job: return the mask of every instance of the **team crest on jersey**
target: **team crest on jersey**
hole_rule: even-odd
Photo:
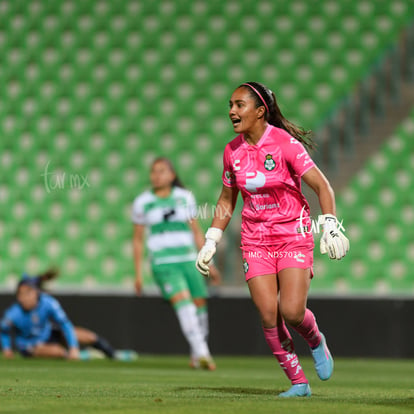
[[[248,263],[246,259],[243,259],[243,268],[245,275],[248,272],[249,268],[249,267]]]
[[[264,164],[265,169],[269,171],[272,171],[275,167],[276,165],[274,160],[273,159],[271,154],[267,154],[266,157]]]

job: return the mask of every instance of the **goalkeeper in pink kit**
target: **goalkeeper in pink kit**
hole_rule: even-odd
[[[273,92],[258,82],[249,82],[239,86],[231,95],[229,115],[238,136],[226,145],[223,158],[222,192],[219,197],[212,223],[206,234],[206,241],[198,255],[196,266],[205,277],[209,275],[208,265],[216,250],[216,246],[231,218],[239,191],[243,199],[241,234],[241,244],[244,272],[251,296],[260,314],[265,338],[270,348],[293,386],[278,396],[282,397],[311,396],[311,389],[295,352],[293,342],[285,323],[289,325],[305,339],[310,348],[317,374],[322,381],[331,378],[334,364],[324,336],[319,330],[314,315],[307,307],[307,296],[313,274],[313,240],[309,206],[301,191],[301,179],[314,190],[318,197],[322,213],[319,219],[324,229],[320,244],[321,253],[328,253],[331,259],[342,259],[349,249],[349,241],[341,232],[336,215],[334,193],[327,179],[311,159],[305,147],[310,149],[314,146],[308,132],[296,126],[283,117]]]

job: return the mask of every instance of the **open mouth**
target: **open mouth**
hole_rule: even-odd
[[[241,122],[241,120],[239,119],[231,119],[232,122],[234,127],[238,126]]]

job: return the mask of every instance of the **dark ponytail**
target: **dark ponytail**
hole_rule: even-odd
[[[169,159],[165,157],[158,157],[152,162],[152,166],[159,162],[163,162],[168,165],[169,169],[174,173],[175,177],[171,184],[172,187],[176,187],[185,188],[185,187],[178,176],[174,167],[170,159]]]
[[[316,145],[312,139],[312,132],[303,128],[297,126],[284,117],[277,103],[275,94],[263,84],[256,82],[248,82],[239,86],[241,87],[245,87],[249,90],[251,95],[256,100],[256,107],[263,106],[266,108],[265,118],[268,123],[276,127],[283,129],[299,141],[309,150],[314,150]]]

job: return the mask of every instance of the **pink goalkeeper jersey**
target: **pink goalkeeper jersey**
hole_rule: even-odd
[[[282,129],[269,125],[257,145],[249,145],[241,134],[227,144],[224,151],[223,160],[224,168],[222,178],[224,185],[228,187],[237,187],[241,192],[243,199],[241,240],[243,245],[258,245],[256,244],[274,245],[294,240],[313,243],[309,206],[301,191],[301,176],[315,165],[302,144]]]

